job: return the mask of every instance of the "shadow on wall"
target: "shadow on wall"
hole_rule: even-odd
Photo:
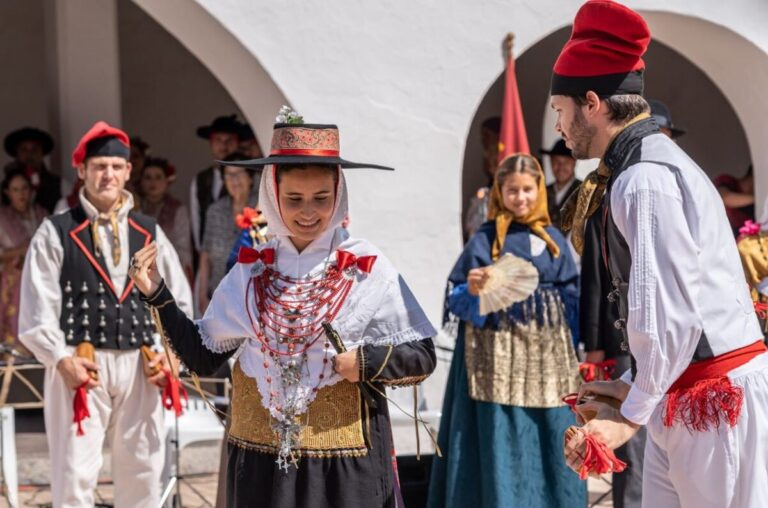
[[[679,139],[680,146],[712,177],[722,173],[742,176],[750,162],[750,151],[744,129],[731,104],[712,80],[698,67],[676,50],[657,41],[653,41],[645,57],[646,68],[645,96],[665,102],[670,108],[675,124],[686,130],[687,134]],[[555,140],[554,125],[544,125],[545,113],[548,106],[548,93],[552,66],[571,31],[570,26],[552,33],[532,46],[516,59],[517,76],[530,146],[537,156],[543,140]],[[499,77],[489,88],[474,116],[466,143],[462,185],[464,214],[470,198],[480,186],[487,185],[487,179],[482,170],[482,153],[480,143],[480,125],[485,118],[500,115],[503,97],[503,62],[499,55]],[[495,51],[498,44],[489,44],[489,51]]]

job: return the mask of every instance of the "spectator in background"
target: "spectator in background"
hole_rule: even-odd
[[[37,228],[47,214],[46,210],[33,202],[32,184],[24,169],[14,169],[6,174],[2,184],[2,206],[0,206],[0,342],[15,349],[23,354],[28,352],[17,339],[18,325],[18,310],[20,295],[21,272],[29,242]]]
[[[568,149],[563,139],[559,139],[554,144],[550,150],[540,149],[540,153],[549,156],[552,170],[555,181],[547,186],[547,201],[549,214],[553,225],[559,229],[561,226],[561,218],[560,209],[565,202],[579,187],[581,180],[577,179],[575,175],[576,160],[572,157],[571,150]]]
[[[51,213],[61,196],[60,177],[50,172],[45,165],[44,157],[53,151],[54,143],[52,137],[45,131],[31,127],[24,127],[8,134],[4,141],[4,148],[7,154],[15,160],[6,167],[6,173],[21,168],[29,178],[34,195],[34,201]]]
[[[501,123],[501,117],[489,117],[481,125],[481,142],[483,151],[482,168],[487,180],[487,184],[477,190],[474,196],[470,199],[464,224],[465,239],[469,239],[488,218],[488,203],[491,184],[498,165],[499,139]]]
[[[226,272],[228,258],[233,245],[241,233],[241,229],[236,222],[237,215],[242,214],[245,207],[257,207],[258,195],[255,183],[255,169],[225,165],[223,168],[225,195],[209,207],[206,216],[203,245],[201,250],[198,271],[198,285],[196,289],[199,309],[202,314],[205,310],[213,293]],[[226,161],[237,161],[246,159],[245,155],[239,152],[235,152],[224,159]]]
[[[130,137],[130,161],[132,166],[132,170],[130,180],[126,185],[126,189],[133,194],[135,200],[141,196],[141,190],[140,181],[145,162],[149,153],[150,145],[140,137]]]
[[[263,157],[263,153],[258,140],[252,128],[249,124],[243,124],[241,132],[239,136],[239,151],[245,155],[249,159],[257,159]]]
[[[191,184],[190,193],[190,215],[195,249],[199,252],[202,248],[206,217],[206,213],[210,205],[226,194],[220,165],[214,163],[198,173]],[[209,125],[197,128],[197,137],[208,140],[213,160],[223,160],[238,149],[239,141],[239,136],[243,128],[242,124],[236,120],[236,115],[219,116]]]
[[[189,214],[186,206],[169,194],[168,190],[170,184],[175,181],[176,175],[175,167],[165,159],[151,157],[146,159],[139,181],[139,188],[142,199],[140,208],[141,212],[155,218],[177,251],[185,273],[191,282],[193,277],[192,264],[192,250],[190,230]]]
[[[753,174],[753,166],[750,164],[745,174],[741,178],[737,178],[732,175],[726,174],[722,174],[714,179],[714,184],[721,196],[725,206],[728,219],[735,237],[737,236],[739,228],[748,220],[755,220],[755,214],[754,183]]]

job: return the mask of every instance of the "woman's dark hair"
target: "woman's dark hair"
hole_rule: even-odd
[[[157,167],[162,169],[167,177],[175,173],[175,169],[170,169],[174,167],[168,162],[168,160],[163,158],[157,157],[149,157],[145,159],[144,170],[148,167]]]
[[[600,98],[606,103],[609,113],[610,120],[621,123],[626,122],[641,114],[650,112],[650,107],[646,100],[640,95],[634,94],[624,94],[622,95],[614,95]],[[584,106],[587,102],[586,95],[569,95],[578,106]]]
[[[279,164],[275,165],[276,177],[279,184],[281,180],[282,175],[290,171],[298,170],[301,171],[306,170],[309,168],[318,168],[332,173],[334,178],[334,183],[338,182],[338,165],[332,164],[310,163],[312,164]]]
[[[1,201],[3,205],[9,205],[10,201],[6,194],[6,192],[9,188],[12,181],[17,177],[23,178],[31,189],[32,185],[32,182],[22,167],[10,167],[6,168],[6,172],[0,188],[1,192],[0,202]]]
[[[248,156],[243,153],[239,151],[235,151],[223,159],[222,162],[235,162],[239,161],[248,160]],[[244,167],[245,170],[251,178],[255,180],[255,176],[257,172],[256,168],[252,168]],[[228,164],[220,164],[222,172],[227,165]]]

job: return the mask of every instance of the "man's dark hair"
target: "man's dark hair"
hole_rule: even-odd
[[[495,133],[499,135],[501,128],[501,117],[497,116],[493,116],[495,117],[490,117],[485,119],[481,124],[481,128],[484,128],[490,130]]]
[[[650,113],[650,107],[646,100],[640,95],[636,94],[625,94],[623,95],[614,95],[601,98],[605,103],[609,111],[609,116],[610,120],[620,123],[626,122],[643,113]],[[570,96],[580,107],[587,104],[586,95],[572,95]]]

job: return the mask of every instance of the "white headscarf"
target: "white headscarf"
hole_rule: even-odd
[[[268,165],[262,173],[259,192],[259,207],[267,221],[270,234],[277,236],[292,236],[291,232],[283,220],[279,205],[278,186],[276,170],[274,165]],[[341,225],[348,213],[348,199],[346,182],[342,169],[337,169],[338,178],[335,195],[334,209],[329,223],[325,231],[334,230]]]

